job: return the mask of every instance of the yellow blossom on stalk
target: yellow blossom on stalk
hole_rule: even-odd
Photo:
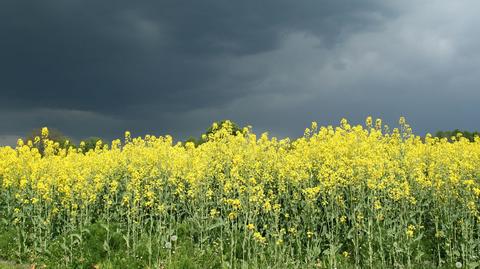
[[[270,205],[270,201],[267,200],[263,205],[263,210],[264,208],[265,212],[270,212],[272,208],[271,203]]]
[[[473,190],[474,194],[478,197],[480,197],[480,188],[474,188]]]
[[[254,240],[258,242],[259,243],[263,244],[266,243],[266,238],[262,236],[260,232],[255,232],[253,235]]]
[[[435,237],[437,238],[441,238],[445,237],[445,233],[442,231],[438,231],[435,233]]]
[[[416,228],[414,225],[408,225],[408,226],[405,233],[406,233],[407,237],[412,238],[414,236],[414,232]]]
[[[278,214],[279,210],[280,212],[281,206],[281,205],[277,203],[273,205],[273,210],[276,211],[274,212]]]
[[[467,203],[467,206],[473,214],[477,214],[477,206],[476,202],[472,201],[471,201]]]
[[[382,120],[380,119],[376,119],[375,124],[375,129],[380,130],[381,130],[382,126]]]
[[[236,219],[237,217],[237,213],[235,212],[230,212],[228,215],[228,219],[230,219],[232,221]]]
[[[122,198],[122,202],[124,205],[128,205],[130,201],[130,197],[129,196],[125,196]]]
[[[209,189],[206,194],[208,199],[211,200],[213,198],[214,194],[213,190]]]
[[[373,121],[371,116],[368,116],[365,121],[365,126],[371,128],[372,126]]]
[[[231,205],[233,209],[237,210],[240,209],[241,205],[241,201],[238,199],[229,199],[225,202],[230,205]]]
[[[211,218],[213,218],[218,217],[218,216],[220,213],[217,209],[213,208],[214,209],[211,209],[209,214]]]
[[[157,210],[159,214],[164,214],[166,211],[166,205],[164,204],[160,204],[157,206]]]
[[[125,136],[125,141],[130,141],[131,139],[131,135],[130,131],[125,131],[124,138]]]
[[[41,130],[41,134],[42,138],[46,139],[48,137],[49,133],[49,131],[47,127],[43,127]]]
[[[17,147],[22,147],[24,145],[24,141],[22,139],[18,139],[17,142]]]
[[[309,239],[313,237],[314,233],[311,231],[307,231],[307,238],[309,238]]]

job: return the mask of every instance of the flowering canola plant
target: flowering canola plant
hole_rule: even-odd
[[[473,267],[480,259],[480,141],[478,137],[472,142],[459,136],[451,142],[428,135],[424,138],[414,135],[404,119],[400,118],[400,127],[390,131],[379,119],[374,122],[368,117],[364,126],[353,126],[343,119],[339,126],[318,127],[316,123],[305,130],[304,136],[296,140],[270,138],[266,133],[258,137],[247,127],[233,135],[233,125],[228,121],[221,125],[214,125],[204,144],[196,146],[192,143],[175,143],[170,136],[149,136],[134,138],[127,131],[123,140],[115,140],[110,144],[98,142],[95,149],[85,152],[82,146],[62,148],[48,138],[47,128],[33,141],[18,141],[16,148],[0,147],[0,216],[17,229],[16,252],[19,259],[36,259],[48,254],[50,247],[63,238],[64,266],[71,266],[75,260],[81,260],[83,253],[74,250],[82,244],[86,229],[95,223],[103,223],[108,235],[113,234],[110,228],[113,224],[122,236],[126,255],[136,257],[138,251],[146,246],[148,265],[161,263],[161,259],[183,240],[189,240],[198,249],[215,245],[223,264],[235,266],[246,264],[262,268],[288,265],[294,268],[331,268],[349,265],[356,268],[434,266],[462,264]],[[186,224],[195,228],[191,237],[175,236]],[[105,240],[104,249],[108,254],[112,250],[111,240]]]

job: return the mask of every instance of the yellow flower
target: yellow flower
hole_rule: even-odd
[[[365,126],[368,127],[372,127],[372,117],[370,116],[368,116],[365,121]]]
[[[47,127],[43,127],[41,130],[41,132],[42,138],[46,139],[48,137],[49,133],[49,131]]]
[[[131,135],[130,131],[125,131],[124,138],[125,136],[125,141],[130,141],[131,139]]]
[[[270,212],[272,207],[269,201],[267,199],[263,205],[263,210],[264,208],[265,212]]]
[[[311,231],[307,231],[307,236],[309,239],[313,237],[314,233]]]
[[[406,233],[407,237],[412,238],[414,236],[414,232],[416,229],[417,228],[413,225],[408,225],[407,230],[406,228]]]
[[[412,230],[407,230],[406,233],[407,236],[411,238],[412,236],[413,238],[414,232],[413,230]]]
[[[262,236],[260,232],[255,232],[253,235],[254,240],[258,242],[259,243],[263,244],[266,243],[266,238]]]
[[[233,221],[234,220],[237,218],[237,213],[235,212],[231,212],[228,214],[228,218]]]
[[[445,233],[442,231],[438,231],[435,233],[435,237],[437,238],[441,238],[445,237]]]
[[[379,130],[382,128],[382,120],[380,119],[376,119],[375,126],[376,129]]]
[[[18,147],[22,147],[24,145],[24,141],[22,139],[18,139],[17,141],[17,145]]]
[[[211,218],[214,218],[218,216],[219,215],[219,211],[217,209],[213,208],[214,209],[211,209],[209,214]]]

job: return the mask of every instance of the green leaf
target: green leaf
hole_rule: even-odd
[[[216,223],[208,227],[207,227],[206,231],[209,231],[222,226],[226,225],[226,222],[223,220],[221,220]]]
[[[469,262],[467,267],[473,269],[474,269],[480,266],[480,263],[478,262]]]

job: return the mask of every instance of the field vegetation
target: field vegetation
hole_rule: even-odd
[[[133,138],[128,131],[123,139],[106,144],[97,139],[94,147],[81,143],[77,148],[50,140],[47,127],[28,141],[19,140],[17,147],[0,147],[0,259],[27,264],[35,264],[36,268],[463,268],[479,268],[480,257],[480,138],[466,139],[460,134],[447,138],[415,136],[402,117],[398,128],[391,129],[369,116],[363,126],[352,126],[345,119],[337,126],[320,127],[315,123],[305,130],[304,136],[293,141],[255,134],[248,128],[238,128],[228,121],[213,125],[200,141],[177,143],[169,136],[149,136]]]

